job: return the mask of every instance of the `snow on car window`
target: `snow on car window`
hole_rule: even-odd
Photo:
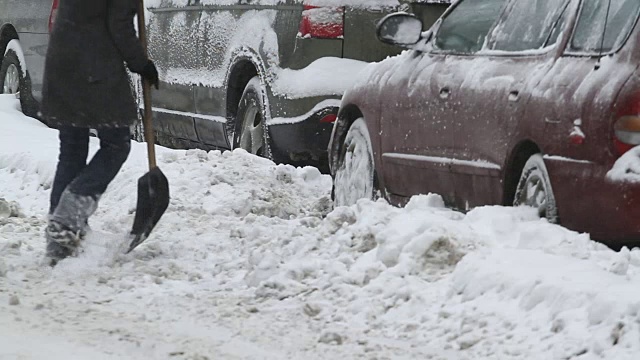
[[[499,17],[507,0],[468,0],[461,1],[443,21],[436,38],[436,46],[442,50],[458,53],[472,53],[481,49],[484,44],[487,34]]]
[[[571,51],[594,54],[602,52],[610,52],[620,47],[626,39],[637,21],[640,5],[639,0],[612,0],[608,1],[594,0],[584,0],[577,26],[571,42]]]
[[[515,0],[506,15],[493,33],[492,49],[508,51],[521,51],[526,50],[539,49],[544,46],[560,16],[568,3],[568,0]]]

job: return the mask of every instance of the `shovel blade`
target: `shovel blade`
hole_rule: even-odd
[[[166,210],[169,204],[170,195],[169,194],[169,185],[166,177],[158,167],[155,167],[138,180],[138,193],[136,213],[133,226],[130,234],[131,242],[127,253],[130,252],[147,238]]]

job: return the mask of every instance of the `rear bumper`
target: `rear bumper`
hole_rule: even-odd
[[[608,244],[640,244],[640,183],[622,182],[614,182],[606,178],[609,167],[592,163],[562,160],[545,159],[545,163],[548,170],[558,209],[561,225],[576,231],[589,233],[592,239]]]
[[[273,151],[275,156],[285,158],[281,161],[297,164],[308,164],[317,166],[322,169],[328,169],[327,149],[333,126],[333,122],[321,122],[322,119],[329,115],[333,115],[337,114],[338,108],[334,106],[323,108],[302,119],[298,119],[294,121],[288,122],[283,121],[269,125],[269,133]]]

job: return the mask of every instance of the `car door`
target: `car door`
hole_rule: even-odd
[[[185,6],[179,6],[168,0],[163,0],[157,8],[153,8],[148,24],[148,45],[150,57],[157,64],[161,81],[159,90],[154,90],[152,100],[154,119],[154,127],[159,132],[160,142],[167,145],[174,145],[178,146],[198,141],[194,123],[195,108],[193,80],[193,70],[199,68],[200,54],[197,44],[200,13],[191,1]]]
[[[584,113],[583,109],[592,109],[592,105],[599,100],[612,101],[611,97],[633,73],[638,64],[627,60],[616,60],[614,77],[600,68],[610,66],[614,57],[628,57],[629,54],[618,54],[638,20],[639,4],[634,0],[614,0],[608,1],[582,0],[575,28],[562,55],[545,76],[541,78],[540,91],[533,94],[532,105],[527,116],[539,119],[538,126],[543,128],[545,141],[545,152],[552,155],[561,154],[567,158],[600,162],[608,155],[602,151],[585,151],[584,147],[578,146],[569,141],[569,136],[575,130],[579,130],[589,139],[598,138],[600,133],[609,131],[608,124],[605,120],[611,109],[603,108],[599,119],[595,114]],[[585,146],[603,146],[592,141],[585,141]],[[599,154],[602,158],[588,158],[585,154]],[[598,88],[592,84],[605,83],[607,88]]]
[[[456,183],[456,206],[466,209],[484,204],[500,204],[503,196],[502,174],[506,167],[509,150],[514,147],[513,140],[519,138],[517,133],[523,120],[523,114],[533,90],[553,65],[558,53],[556,44],[560,35],[565,29],[570,0],[509,0],[504,12],[492,30],[484,46],[473,58],[457,55],[451,60],[464,76],[458,109],[454,123],[454,140],[456,151],[456,158],[451,167]]]
[[[546,154],[545,161],[553,187],[555,178],[571,179],[562,186],[572,191],[558,191],[554,193],[563,225],[572,228],[585,225],[574,221],[586,216],[598,221],[598,214],[593,201],[575,195],[595,192],[601,189],[584,179],[604,177],[616,157],[613,149],[614,139],[610,136],[612,120],[618,116],[622,104],[612,105],[619,92],[639,66],[633,53],[637,51],[635,45],[625,46],[635,38],[629,39],[630,32],[639,24],[640,4],[637,0],[582,0],[575,27],[563,53],[541,80],[538,91],[534,92],[526,116],[540,135],[540,148]],[[604,165],[591,167],[586,171],[575,171],[579,163],[592,163]]]
[[[445,14],[441,22],[436,25],[436,34],[432,42],[434,49],[424,54],[417,54],[404,65],[405,70],[394,76],[399,79],[392,84],[392,93],[396,94],[393,98],[389,98],[383,108],[383,159],[386,186],[391,193],[408,196],[419,193],[435,192],[441,194],[448,204],[454,203],[456,191],[452,166],[460,156],[454,142],[455,128],[465,86],[464,82],[470,69],[465,68],[465,61],[475,59],[475,53],[481,49],[489,31],[502,13],[506,0],[465,0],[459,2]]]
[[[453,191],[448,164],[445,158],[452,142],[452,136],[447,122],[442,120],[444,114],[448,109],[448,101],[437,97],[438,90],[431,79],[442,65],[446,55],[415,52],[403,55],[402,61],[397,64],[395,69],[389,71],[389,77],[383,80],[385,91],[392,95],[383,98],[381,109],[381,139],[382,161],[384,169],[384,181],[387,191],[392,194],[407,197],[417,194],[425,194],[431,192],[441,194],[447,202],[453,198]]]

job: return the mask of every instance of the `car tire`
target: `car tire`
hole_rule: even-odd
[[[25,80],[23,74],[23,70],[16,52],[12,50],[8,50],[4,56],[2,63],[0,66],[0,94],[21,94],[25,88]]]
[[[267,158],[273,159],[269,142],[268,131],[266,123],[265,110],[265,101],[259,76],[254,76],[247,84],[238,105],[234,136],[234,148],[241,148],[250,153]]]
[[[332,192],[335,206],[349,206],[354,204],[359,200],[364,198],[372,200],[376,198],[379,194],[372,147],[369,133],[364,118],[358,118],[350,127],[341,145],[338,161],[334,178],[334,183]]]
[[[534,154],[527,160],[522,171],[515,193],[513,205],[518,206],[524,205],[536,208],[540,217],[545,217],[550,223],[559,223],[559,217],[556,203],[548,173],[541,154]]]

